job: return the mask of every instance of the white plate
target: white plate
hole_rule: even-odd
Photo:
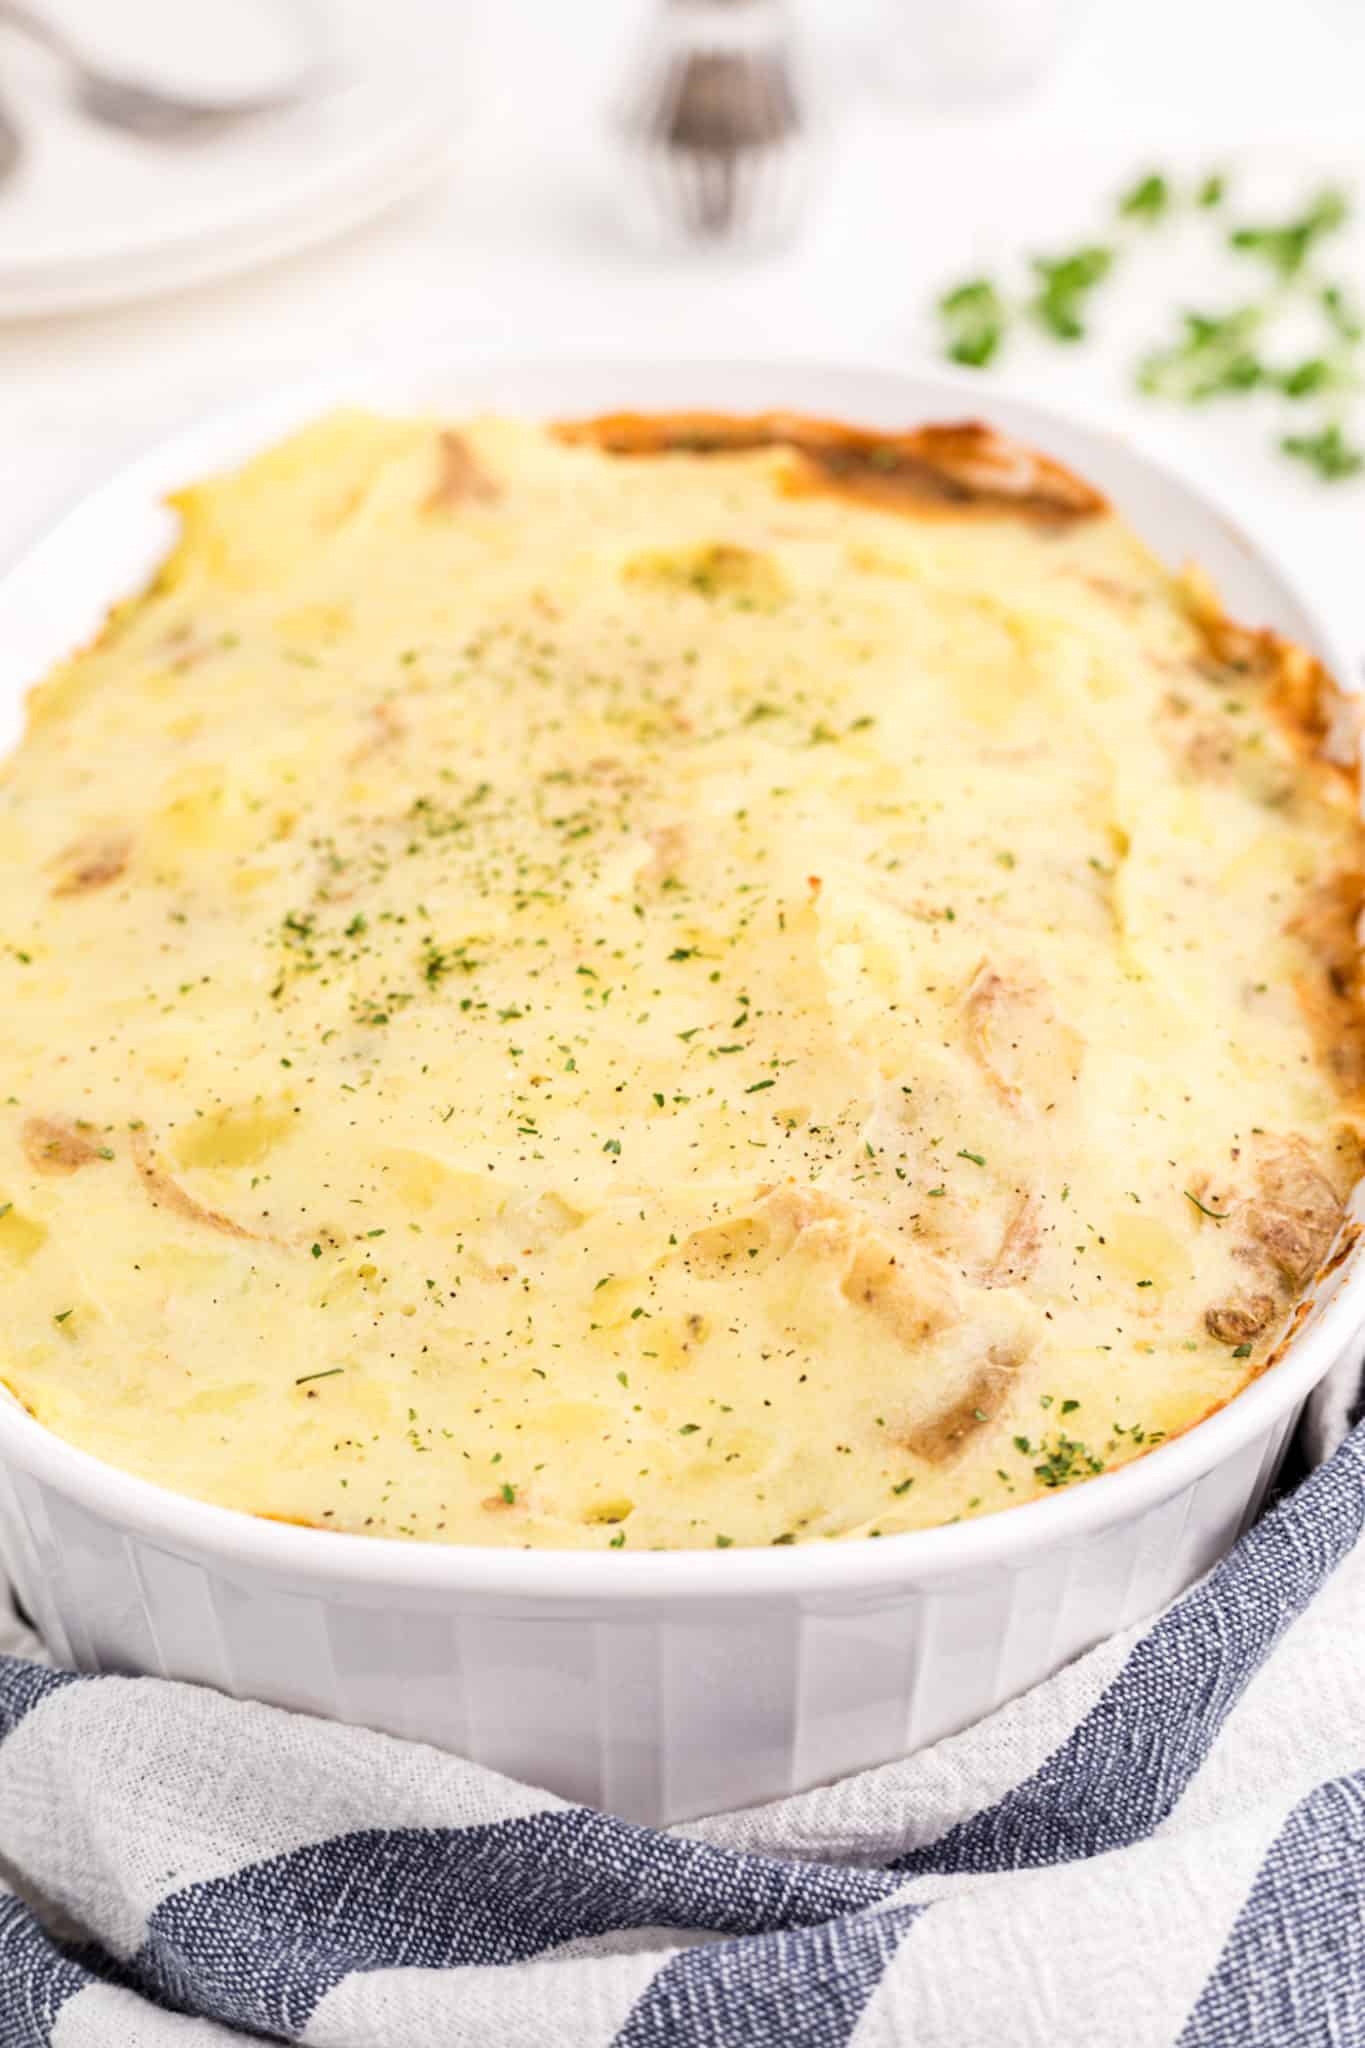
[[[1204,1423],[1116,1472],[995,1515],[887,1538],[725,1551],[531,1551],[407,1542],[286,1526],[180,1496],[99,1462],[50,1434],[0,1391],[0,1556],[57,1660],[86,1669],[158,1673],[432,1742],[553,1791],[655,1823],[752,1803],[878,1763],[960,1729],[1187,1588],[1231,1545],[1261,1500],[1303,1399],[1358,1344],[1365,1319],[1365,1251],[1323,1280],[1285,1358]],[[1234,616],[1276,626],[1312,647],[1344,678],[1345,652],[1274,562],[1213,494],[1108,433],[975,377],[790,363],[447,359],[317,381],[210,421],[149,454],[83,503],[0,585],[0,745],[17,729],[21,692],[97,627],[109,606],[141,585],[175,534],[166,492],[228,466],[341,400],[458,416],[486,408],[552,416],[615,409],[797,410],[889,428],[977,411],[1096,481],[1167,560],[1195,556],[1213,573]]]
[[[328,237],[378,212],[435,170],[447,153],[462,89],[462,9],[409,0],[235,0],[217,19],[166,0],[121,0],[117,11],[82,0],[40,0],[91,56],[129,76],[193,93],[247,96],[314,65],[319,83],[296,104],[195,142],[146,143],[81,119],[65,98],[62,68],[15,33],[0,27],[0,93],[24,133],[26,150],[18,172],[0,186],[0,317],[37,316],[125,300],[219,277]]]

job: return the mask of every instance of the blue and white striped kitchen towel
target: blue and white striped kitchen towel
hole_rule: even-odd
[[[766,1808],[656,1833],[574,1807],[428,1749],[154,1680],[71,1678],[17,1655],[0,1658],[0,2048],[204,2048],[248,2038],[358,2048],[1046,2048],[1350,2048],[1365,2041],[1365,1424],[1196,1587],[1156,1621],[1107,1644],[983,1724],[912,1759]]]

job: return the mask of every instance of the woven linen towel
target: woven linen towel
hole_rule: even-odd
[[[552,1798],[430,1749],[161,1681],[63,1675],[24,1655],[0,1656],[0,2048],[195,2048],[261,2038],[349,2048],[1005,2048],[1339,2048],[1365,2042],[1365,1493],[1365,1424],[1251,1530],[1231,1556],[1159,1618],[1106,1644],[976,1727],[918,1756],[761,1809],[654,1832]]]

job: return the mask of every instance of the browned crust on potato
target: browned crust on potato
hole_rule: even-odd
[[[1196,571],[1185,579],[1187,610],[1202,642],[1203,656],[1196,664],[1212,682],[1226,685],[1240,679],[1258,686],[1268,709],[1289,741],[1316,796],[1353,819],[1357,849],[1360,843],[1362,710],[1358,701],[1344,695],[1327,669],[1313,654],[1269,628],[1248,629],[1223,615],[1211,591]],[[1286,928],[1315,960],[1312,969],[1298,979],[1296,990],[1320,1062],[1348,1100],[1365,1097],[1365,985],[1358,932],[1365,896],[1365,865],[1358,854],[1340,872],[1313,886]]]
[[[643,882],[661,884],[673,878],[681,865],[688,846],[688,834],[686,826],[680,823],[670,823],[649,829],[644,835],[652,850],[652,858],[639,872],[638,879]]]
[[[1196,666],[1207,679],[1222,686],[1245,680],[1261,688],[1267,707],[1303,762],[1312,764],[1321,794],[1358,809],[1362,713],[1358,701],[1345,695],[1323,663],[1308,650],[1267,627],[1249,629],[1226,616],[1199,572],[1190,572],[1183,581],[1187,611],[1203,645]]]
[[[797,1236],[817,1223],[834,1222],[847,1226],[852,1222],[853,1210],[848,1203],[811,1185],[792,1181],[761,1190],[760,1210],[786,1245],[790,1244]]]
[[[953,1318],[953,1310],[943,1281],[923,1260],[870,1227],[851,1204],[808,1184],[792,1182],[764,1188],[750,1211],[706,1225],[693,1232],[683,1245],[684,1257],[726,1264],[760,1248],[783,1258],[798,1247],[805,1256],[827,1262],[838,1275],[839,1290],[846,1300],[867,1310],[907,1347],[920,1345]]]
[[[848,1204],[807,1185],[792,1183],[760,1188],[752,1207],[699,1226],[691,1232],[681,1247],[684,1261],[726,1266],[742,1256],[762,1251],[784,1256],[803,1233],[818,1225],[827,1226],[846,1243],[851,1213]]]
[[[1216,1341],[1235,1346],[1254,1341],[1274,1318],[1278,1305],[1274,1294],[1259,1292],[1234,1296],[1206,1310],[1204,1320],[1206,1330]]]
[[[1322,1265],[1317,1276],[1319,1282],[1341,1268],[1351,1256],[1361,1239],[1362,1227],[1358,1222],[1350,1221],[1343,1226],[1334,1250]]]
[[[24,1121],[21,1134],[21,1144],[26,1158],[36,1171],[47,1174],[70,1175],[85,1166],[99,1161],[103,1155],[101,1145],[74,1121],[66,1118],[31,1116]]]
[[[1310,1296],[1296,1302],[1285,1327],[1271,1351],[1250,1369],[1247,1380],[1256,1378],[1280,1362],[1287,1354],[1314,1308],[1313,1294],[1319,1284],[1346,1263],[1357,1250],[1365,1231],[1360,1223],[1352,1220],[1343,1225],[1338,1239],[1330,1255],[1322,1264],[1314,1276]],[[1225,1400],[1218,1402],[1209,1414],[1228,1404]]]
[[[964,997],[964,1009],[967,1045],[1004,1103],[1016,1110],[1022,1101],[1020,1091],[995,1061],[992,1026],[998,1009],[1018,991],[988,962],[982,961]]]
[[[154,1207],[163,1207],[186,1220],[239,1239],[252,1240],[259,1235],[222,1213],[199,1202],[177,1183],[158,1161],[151,1141],[146,1131],[138,1130],[133,1133],[133,1151],[135,1167]]]
[[[1207,652],[1205,671],[1213,681],[1225,682],[1234,677],[1253,681],[1266,689],[1268,702],[1287,731],[1316,753],[1328,736],[1335,687],[1322,664],[1305,649],[1269,628],[1246,628],[1216,611],[1199,612],[1198,622]]]
[[[916,1456],[932,1464],[942,1464],[959,1451],[976,1431],[994,1418],[1008,1396],[1020,1360],[996,1345],[973,1373],[964,1391],[930,1418],[906,1432],[900,1441]]]
[[[51,892],[54,897],[69,897],[91,893],[120,878],[126,870],[132,848],[132,837],[126,833],[107,832],[91,834],[68,847],[59,857],[60,874]]]
[[[367,714],[372,730],[352,751],[348,757],[348,765],[355,766],[396,745],[405,737],[407,728],[397,708],[387,700],[380,700]]]
[[[1226,1219],[1235,1217],[1239,1239],[1231,1254],[1249,1273],[1249,1285],[1208,1306],[1203,1318],[1205,1331],[1215,1340],[1233,1346],[1253,1346],[1301,1294],[1341,1264],[1361,1235],[1359,1224],[1343,1223],[1344,1205],[1338,1191],[1300,1137],[1290,1136],[1268,1136],[1259,1140],[1254,1189],[1248,1194],[1211,1188],[1204,1178],[1201,1196]],[[1247,1370],[1252,1378],[1284,1354],[1287,1332],[1268,1357]],[[1296,1308],[1289,1332],[1302,1320]]]
[[[1236,766],[1237,752],[1228,733],[1216,727],[1200,726],[1185,734],[1172,750],[1176,763],[1197,781],[1227,780]]]
[[[1343,1205],[1336,1191],[1299,1141],[1290,1140],[1271,1150],[1259,1165],[1257,1194],[1246,1206],[1243,1219],[1248,1232],[1284,1281],[1294,1288],[1304,1288],[1328,1254],[1341,1221]]]
[[[981,1274],[979,1284],[987,1288],[1008,1288],[1022,1285],[1032,1274],[1041,1248],[1043,1234],[1040,1207],[1036,1196],[1026,1191],[1021,1197],[1005,1229],[995,1257]]]
[[[490,503],[501,497],[499,487],[477,461],[462,435],[450,429],[443,429],[438,436],[438,474],[422,508],[427,513],[449,511],[462,502]]]
[[[1281,1361],[1290,1349],[1304,1323],[1312,1312],[1313,1302],[1305,1298],[1295,1306],[1288,1323],[1274,1348],[1251,1377],[1255,1377]],[[1225,1400],[1216,1405],[1221,1406],[1227,1405]]]
[[[1358,930],[1365,905],[1365,872],[1351,869],[1313,887],[1287,928],[1313,957],[1313,967],[1296,981],[1296,993],[1319,1059],[1348,1098],[1365,1093],[1365,987]]]
[[[889,1243],[871,1231],[852,1238],[851,1246],[844,1226],[828,1225],[815,1227],[841,1233],[836,1249],[849,1252],[849,1262],[840,1282],[840,1290],[847,1301],[863,1305],[884,1322],[899,1341],[911,1347],[922,1343],[941,1327],[944,1319],[942,1299],[923,1291],[903,1269]]]
[[[1045,1109],[1051,1104],[1030,1099],[1024,1080],[1029,1036],[1045,1037],[1055,1057],[1057,1089],[1074,1082],[1081,1058],[1081,1040],[1058,1015],[1051,991],[1039,974],[1025,963],[1005,963],[999,968],[988,959],[981,962],[962,998],[966,1047],[1007,1109],[1018,1115]]]
[[[799,464],[790,486],[794,490],[835,490],[890,510],[928,512],[1005,512],[1056,525],[1107,511],[1106,499],[1065,467],[978,420],[932,423],[908,430],[882,432],[782,411],[748,416],[686,411],[666,414],[619,413],[556,423],[551,431],[563,442],[592,445],[615,455],[737,454],[778,447],[791,453]]]

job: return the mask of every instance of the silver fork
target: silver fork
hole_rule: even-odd
[[[39,43],[62,62],[70,75],[72,95],[79,109],[92,119],[144,139],[164,141],[197,139],[235,121],[275,111],[296,102],[312,79],[312,72],[301,73],[281,88],[228,101],[204,100],[144,85],[113,72],[87,58],[57,25],[18,0],[0,0],[0,25],[12,27]],[[0,137],[0,176],[5,175],[4,142]]]

